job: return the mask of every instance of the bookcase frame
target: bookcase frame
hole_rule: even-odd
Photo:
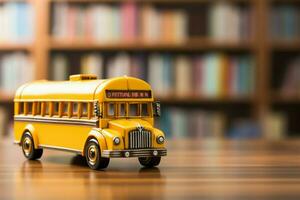
[[[35,15],[35,41],[30,45],[6,44],[0,44],[0,51],[27,51],[34,62],[36,66],[35,79],[48,79],[49,58],[50,52],[54,50],[77,50],[81,51],[100,50],[160,50],[175,51],[173,50],[192,51],[221,50],[246,51],[255,57],[256,65],[256,87],[253,96],[222,98],[204,98],[194,97],[178,98],[168,97],[160,99],[163,103],[168,104],[174,103],[179,104],[197,104],[206,103],[219,105],[220,104],[249,104],[253,118],[258,119],[263,119],[270,109],[272,104],[277,102],[284,103],[298,102],[300,98],[293,98],[289,99],[283,98],[271,91],[270,82],[271,84],[271,53],[273,49],[288,50],[300,50],[300,39],[294,42],[270,41],[268,31],[268,14],[270,9],[270,5],[277,0],[226,0],[230,2],[241,2],[253,7],[255,21],[253,41],[238,43],[217,43],[207,38],[190,38],[186,44],[182,45],[170,45],[158,44],[151,45],[147,44],[123,43],[108,45],[104,45],[84,42],[72,43],[56,41],[50,34],[50,15],[51,3],[58,2],[90,3],[103,2],[121,3],[125,0],[14,0],[31,3],[34,7]],[[162,3],[171,4],[175,3],[192,4],[196,4],[211,3],[211,0],[131,0],[134,2],[141,3]],[[0,103],[12,103],[13,97],[0,91]],[[0,0],[1,4],[12,0]],[[287,2],[297,2],[297,0],[290,0]]]

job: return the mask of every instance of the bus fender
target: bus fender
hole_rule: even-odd
[[[39,144],[37,133],[33,125],[31,124],[27,124],[24,130],[25,130],[22,135],[23,138],[24,133],[28,131],[28,133],[29,131],[33,139],[34,144],[34,148],[36,149],[40,148],[39,147],[38,148]],[[20,144],[22,141],[21,142],[22,138],[21,137]]]
[[[99,146],[101,150],[101,154],[103,150],[107,150],[107,146],[105,138],[100,131],[101,130],[95,129],[94,129],[90,131],[86,140],[86,142],[84,146],[85,149],[85,147],[86,145],[89,140],[89,139],[94,138],[96,138],[98,142]],[[84,155],[85,152],[83,148],[83,153],[82,153],[84,157]]]

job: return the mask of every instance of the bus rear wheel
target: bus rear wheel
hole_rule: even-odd
[[[97,170],[105,168],[108,166],[110,159],[101,157],[101,153],[99,145],[96,139],[90,139],[87,144],[85,150],[85,156],[88,166],[92,169]]]
[[[139,157],[138,159],[141,165],[145,167],[151,167],[158,166],[161,160],[161,157]]]
[[[22,143],[21,141],[22,149],[23,153],[26,158],[30,160],[35,160],[41,158],[41,157],[43,153],[43,149],[35,149],[34,146],[34,142],[32,137],[30,133],[29,132],[25,132],[22,138]]]

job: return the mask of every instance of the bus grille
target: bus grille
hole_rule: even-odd
[[[139,149],[143,148],[143,149],[147,148],[151,148],[152,146],[152,142],[151,131],[147,130],[140,130],[142,131],[136,130],[132,130],[134,131],[130,131],[128,135],[129,139],[128,137],[129,144],[128,147],[130,149]]]

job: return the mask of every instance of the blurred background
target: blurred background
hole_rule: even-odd
[[[300,53],[300,1],[292,0],[129,0],[0,0],[0,137],[12,136],[13,104],[13,96],[17,87],[26,82],[39,79],[60,80],[67,80],[70,74],[85,73],[93,73],[103,78],[126,75],[142,78],[151,84],[155,93],[155,98],[162,103],[162,117],[157,120],[158,125],[164,130],[169,138],[235,138],[240,139],[263,138],[273,140],[300,136]]]

